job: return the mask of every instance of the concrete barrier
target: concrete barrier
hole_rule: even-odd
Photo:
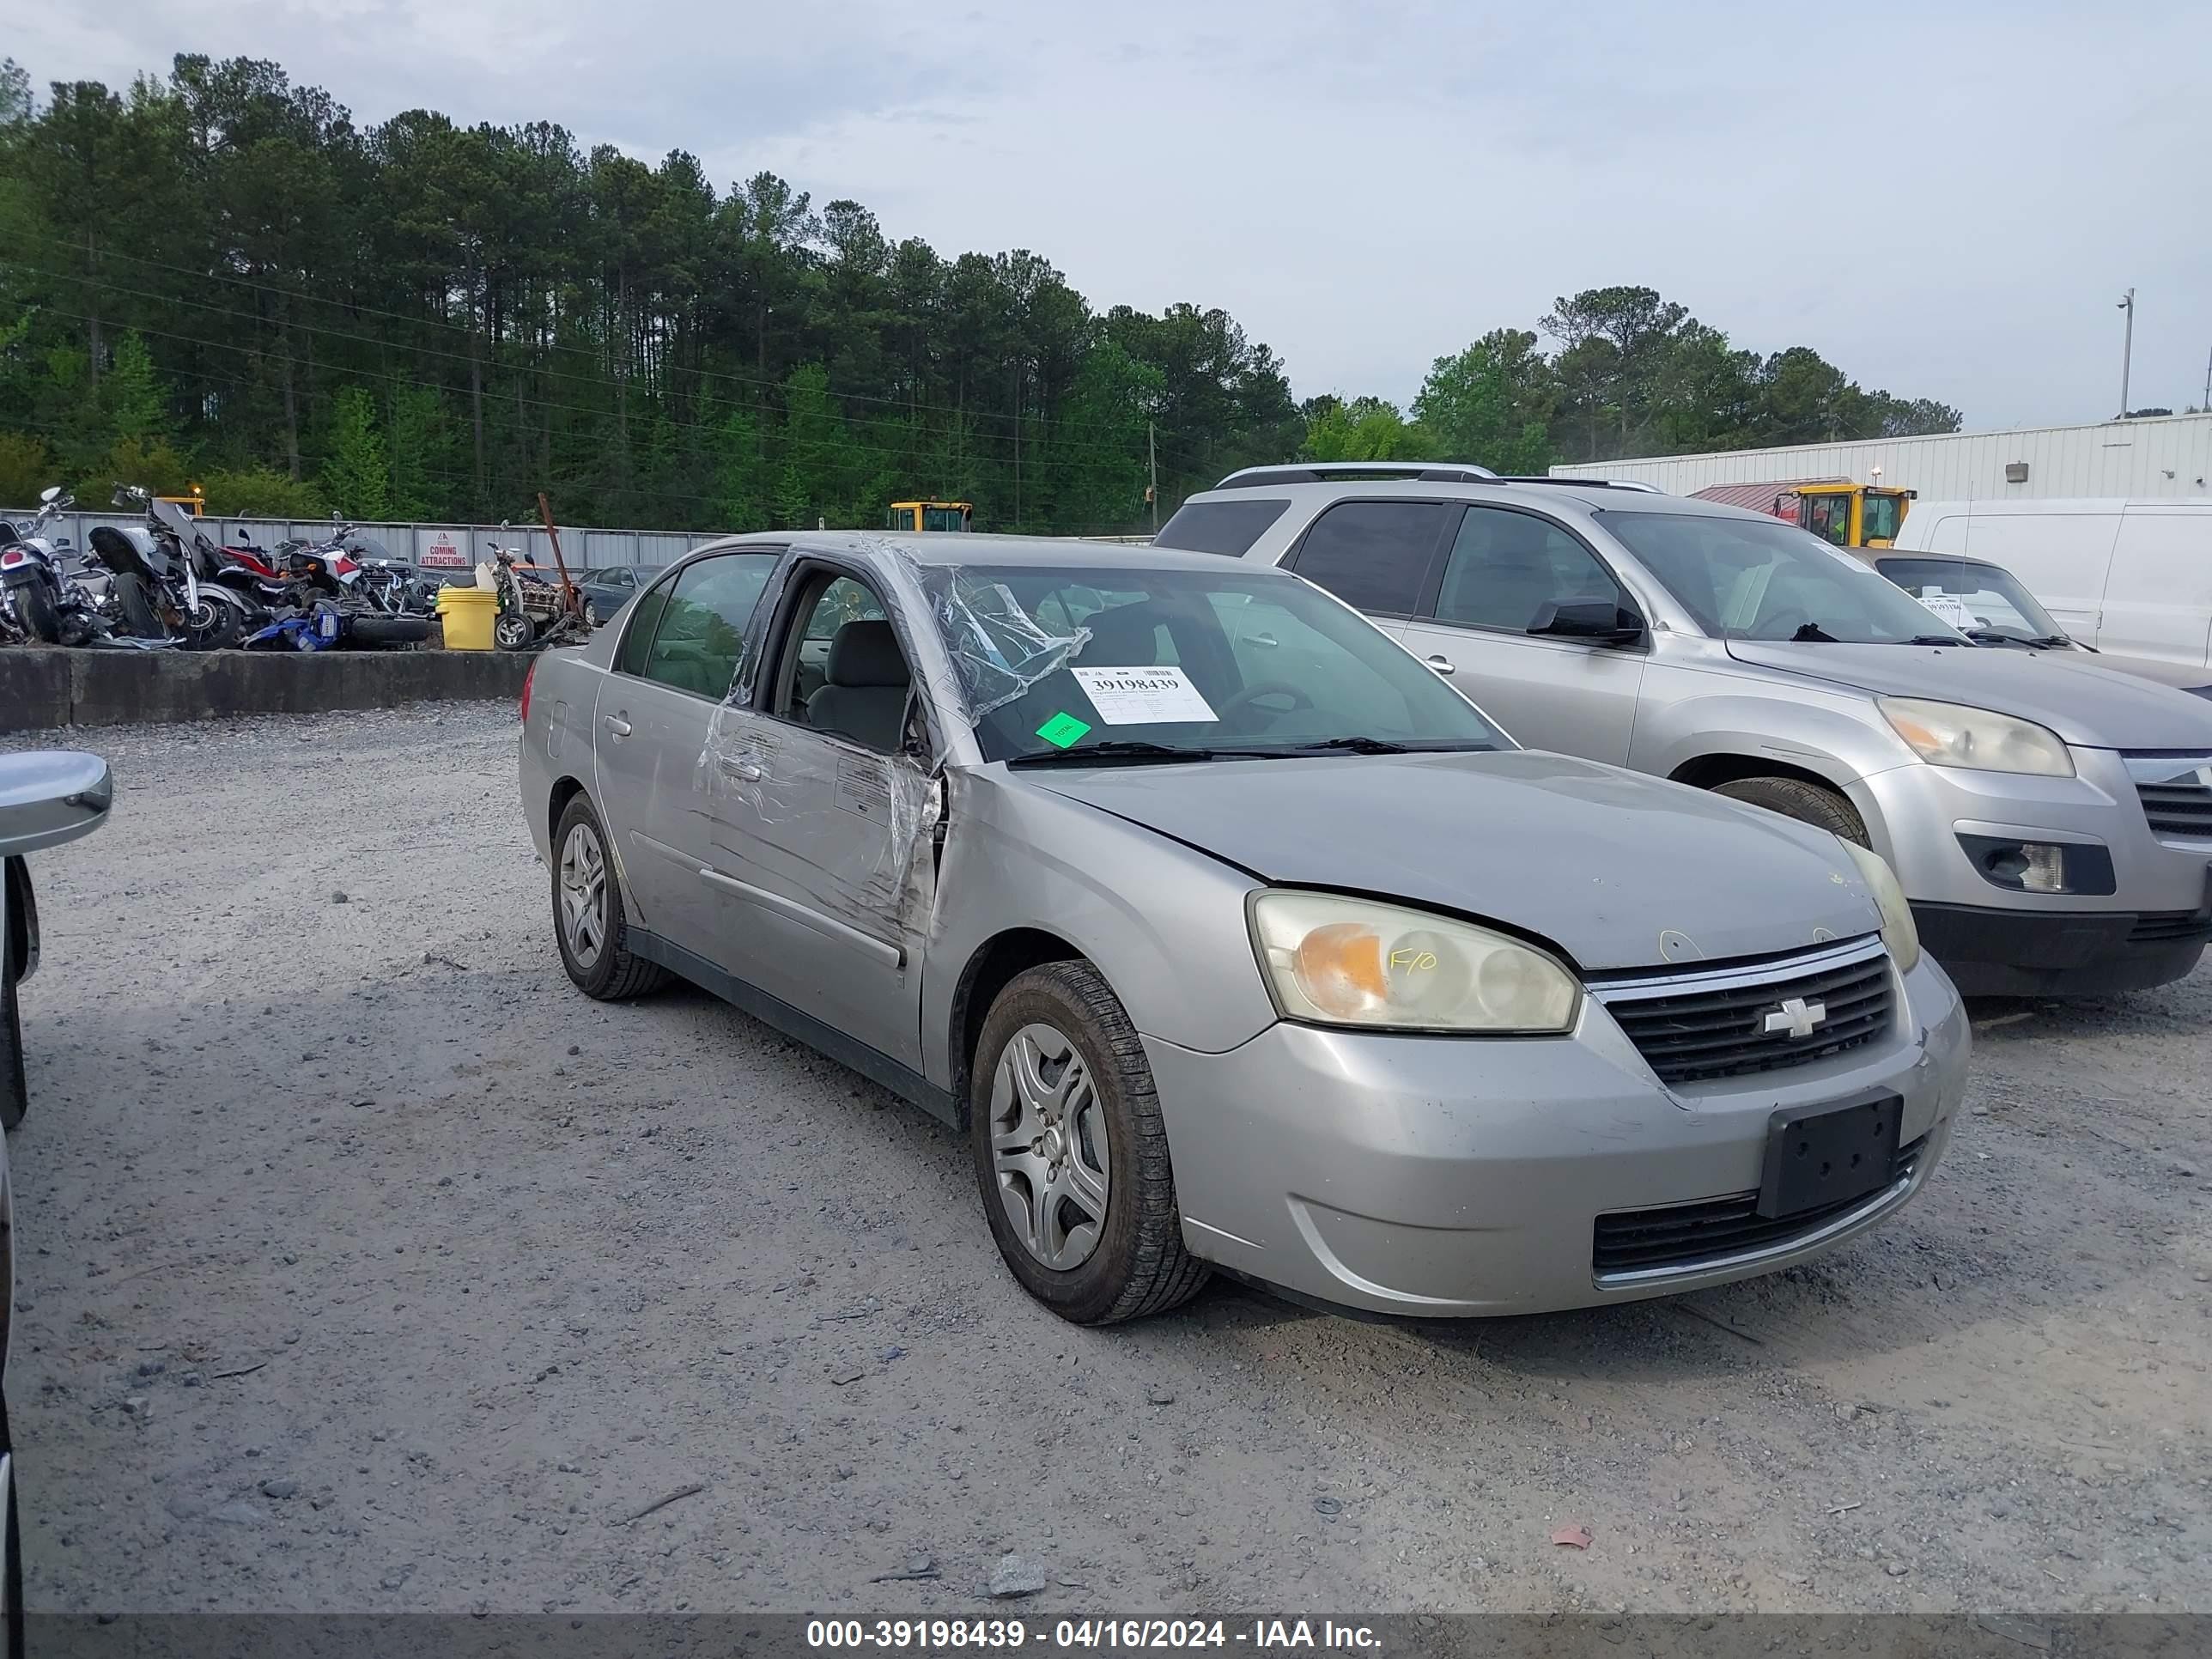
[[[381,708],[423,701],[512,700],[518,698],[532,659],[528,654],[431,651],[294,653],[158,651],[15,647],[0,650],[0,732],[137,723],[174,723],[252,714]]]

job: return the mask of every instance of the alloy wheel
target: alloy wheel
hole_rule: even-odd
[[[1080,1267],[1099,1247],[1108,1211],[1110,1161],[1106,1110],[1089,1068],[1067,1036],[1050,1025],[1032,1023],[1019,1029],[1004,1048],[994,1076],[990,1098],[991,1147],[997,1188],[1016,1235],[1034,1258],[1048,1268],[1066,1272]]]

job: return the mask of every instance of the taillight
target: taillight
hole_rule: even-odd
[[[21,548],[10,548],[0,553],[0,567],[11,567],[26,562],[27,556]]]
[[[526,672],[520,701],[520,719],[526,724],[530,709],[532,685],[538,659],[533,657]]]

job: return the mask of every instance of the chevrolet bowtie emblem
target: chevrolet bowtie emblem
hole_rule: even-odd
[[[1766,1035],[1785,1034],[1794,1040],[1808,1038],[1826,1019],[1826,1006],[1820,1002],[1809,1002],[1801,997],[1791,997],[1765,1014],[1762,1031]]]

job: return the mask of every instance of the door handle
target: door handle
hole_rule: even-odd
[[[605,724],[614,737],[618,738],[629,736],[633,729],[629,722],[618,716],[611,714],[603,717]]]
[[[1455,672],[1455,665],[1448,659],[1443,656],[1432,654],[1425,659],[1427,666],[1440,676],[1450,676]]]
[[[757,781],[763,777],[763,770],[758,763],[726,755],[718,757],[717,763],[719,769],[727,775],[745,781]]]

